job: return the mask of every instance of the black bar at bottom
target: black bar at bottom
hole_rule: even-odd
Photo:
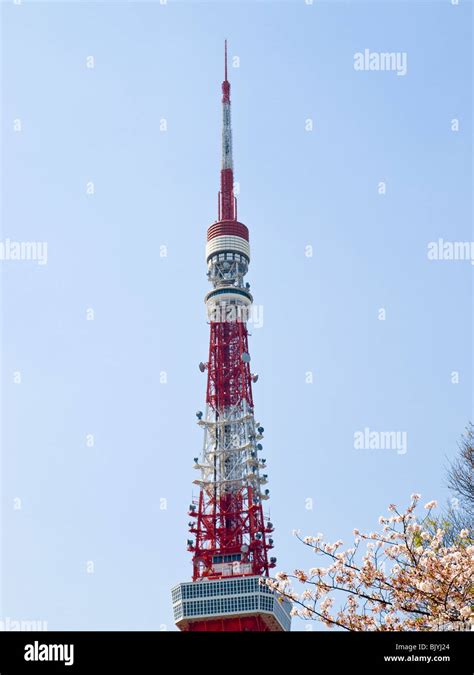
[[[285,633],[190,633],[166,632],[0,632],[0,675],[17,675],[21,673],[104,673],[125,672],[145,674],[183,670],[190,673],[206,670],[214,671],[218,662],[220,671],[249,669],[268,673],[288,662],[292,665],[291,671],[298,670],[309,675],[319,672],[352,672],[354,668],[370,673],[398,672],[409,674],[413,672],[470,674],[474,672],[473,655],[473,634],[468,632],[398,633],[354,633],[314,631]],[[217,661],[213,657],[222,655],[225,659]]]

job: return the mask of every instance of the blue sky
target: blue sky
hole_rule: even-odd
[[[352,528],[373,530],[389,502],[404,505],[413,491],[445,502],[444,467],[472,413],[472,265],[467,261],[432,261],[427,258],[428,241],[472,241],[472,150],[471,3],[429,2],[169,2],[164,7],[156,2],[30,2],[2,4],[2,239],[48,242],[48,263],[2,261],[2,617],[46,620],[50,629],[173,629],[169,587],[191,577],[191,559],[186,551],[187,507],[193,493],[193,457],[201,451],[203,437],[193,414],[204,406],[205,380],[196,365],[207,357],[205,233],[216,217],[220,143],[220,91],[224,37],[240,66],[231,68],[235,168],[240,187],[239,218],[250,228],[252,260],[248,277],[256,303],[263,307],[264,327],[251,329],[252,364],[260,376],[254,390],[257,417],[264,427],[278,570],[310,567],[314,559],[291,534],[294,528],[351,543]],[[354,54],[364,50],[407,53],[408,73],[354,71]],[[354,449],[354,432],[366,428],[407,432],[408,451]],[[86,57],[94,56],[95,68],[86,68]],[[86,447],[87,434],[94,434],[94,447]],[[85,194],[91,180],[96,193]]]

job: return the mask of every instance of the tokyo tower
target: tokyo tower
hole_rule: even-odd
[[[199,364],[200,370],[207,373],[206,412],[197,412],[198,422],[205,436],[202,456],[194,459],[198,477],[194,482],[199,488],[199,496],[189,507],[189,528],[188,551],[192,552],[193,572],[192,581],[181,583],[171,589],[175,622],[181,631],[288,631],[290,627],[290,603],[276,595],[263,581],[276,564],[276,558],[268,555],[273,547],[273,525],[264,515],[263,504],[268,498],[266,461],[261,455],[264,428],[255,419],[252,386],[258,375],[251,373],[247,325],[253,301],[249,284],[244,281],[250,261],[249,230],[237,217],[237,202],[234,193],[230,92],[227,70],[227,43],[225,43],[225,76],[222,85],[222,158],[218,204],[218,219],[208,228],[206,250],[207,276],[213,288],[204,296],[211,331],[208,362]]]

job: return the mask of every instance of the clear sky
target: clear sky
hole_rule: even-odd
[[[291,534],[294,528],[351,543],[352,528],[373,530],[389,502],[405,505],[412,491],[445,502],[444,467],[472,413],[472,265],[467,261],[428,260],[429,241],[471,241],[472,3],[430,2],[172,2],[154,2],[2,2],[2,240],[48,242],[48,262],[2,261],[2,618],[47,620],[49,629],[174,629],[169,587],[191,577],[191,559],[186,550],[188,506],[193,493],[193,457],[201,453],[202,437],[194,412],[204,407],[205,381],[196,364],[207,360],[208,334],[203,298],[208,289],[204,256],[206,228],[216,218],[220,144],[220,92],[224,37],[229,40],[236,178],[240,182],[239,217],[250,228],[252,260],[248,277],[256,303],[263,308],[263,327],[251,329],[252,369],[261,375],[254,389],[257,419],[263,424],[278,569],[308,568],[315,560]],[[354,449],[354,432],[364,429],[407,432],[407,451]],[[406,54],[408,72],[354,70],[354,54],[366,50]]]

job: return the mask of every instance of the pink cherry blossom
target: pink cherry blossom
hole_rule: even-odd
[[[444,531],[440,528],[433,534],[424,525],[430,514],[417,518],[416,507],[420,496],[416,493],[405,511],[386,518],[380,516],[379,523],[384,524],[383,533],[373,532],[366,534],[354,529],[355,544],[347,550],[337,550],[343,545],[341,540],[331,543],[322,541],[322,536],[298,538],[312,548],[316,554],[326,557],[330,564],[325,567],[313,567],[307,573],[298,569],[292,574],[278,572],[274,578],[263,581],[281,595],[289,598],[293,605],[292,614],[308,620],[320,621],[329,626],[354,631],[404,631],[467,630],[474,625],[474,547],[466,529],[461,530],[455,544],[446,544]],[[300,596],[292,588],[294,580],[303,584],[304,590]],[[424,507],[430,512],[437,504],[432,500]],[[343,603],[333,614],[329,613],[336,603]],[[389,511],[396,511],[396,507],[390,504]]]

